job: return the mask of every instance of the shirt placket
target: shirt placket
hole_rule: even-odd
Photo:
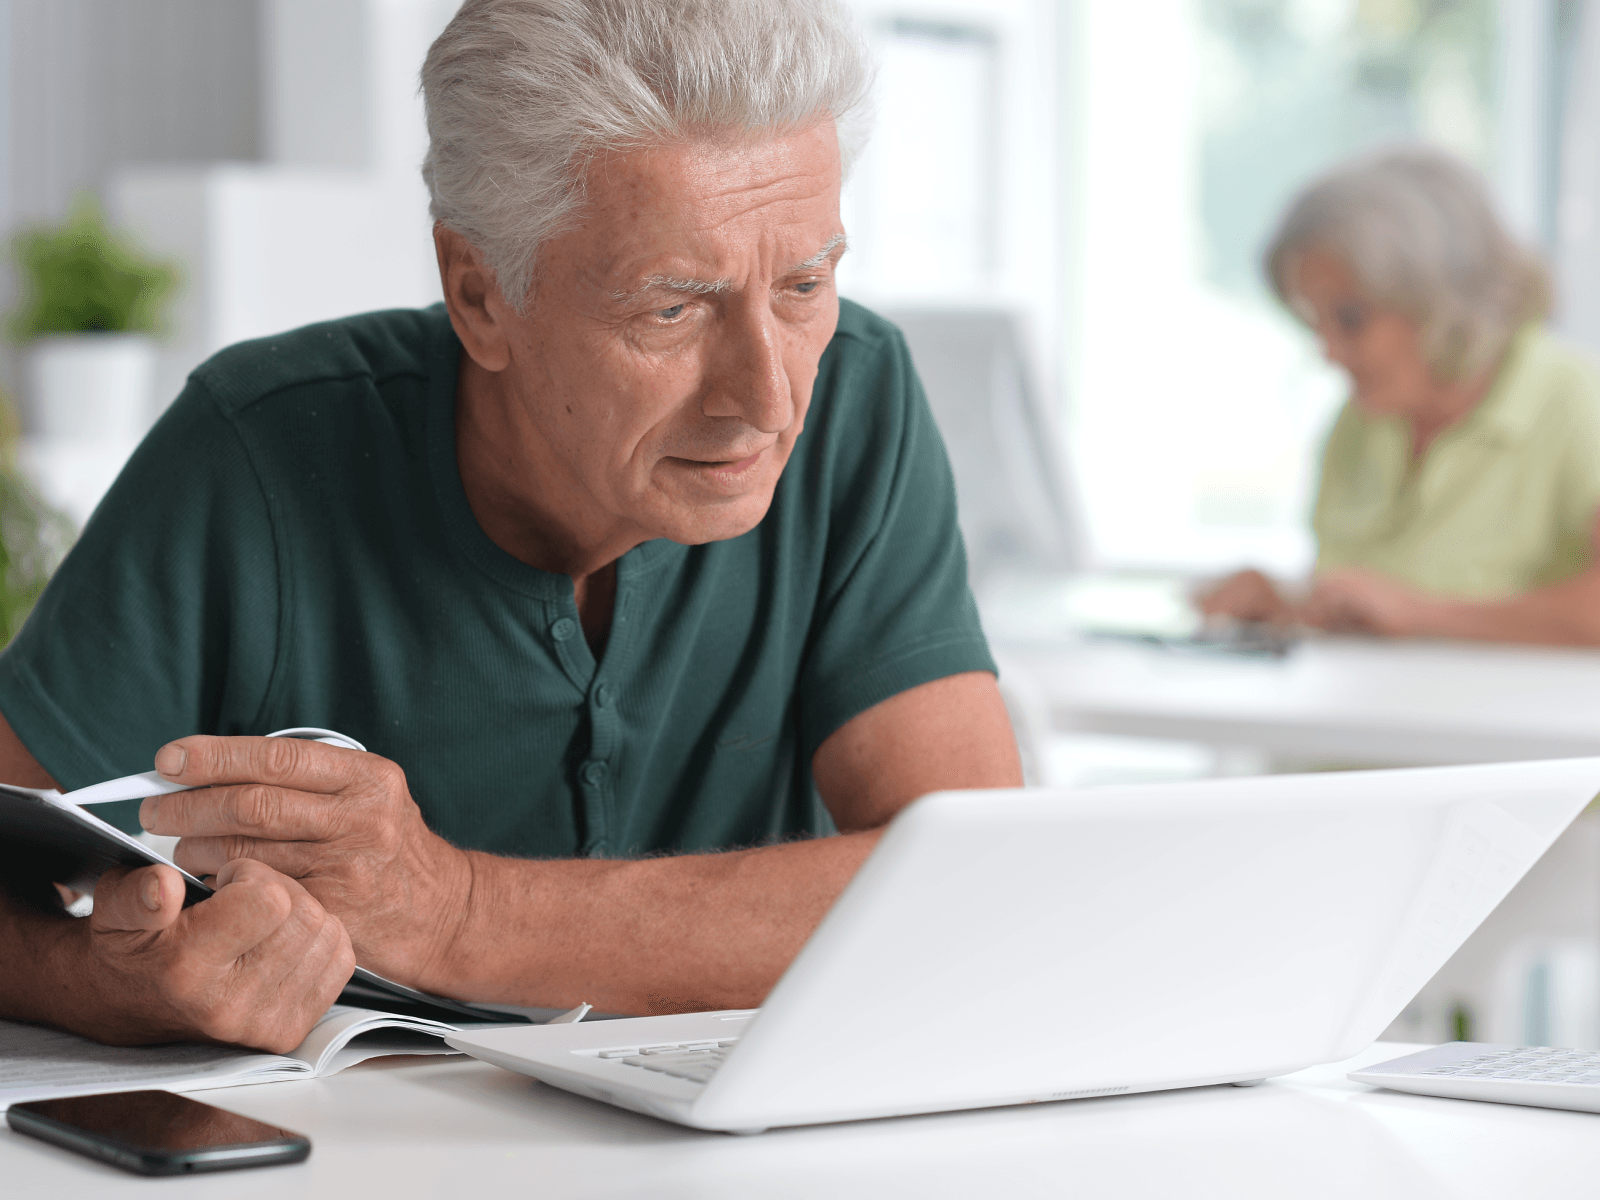
[[[598,666],[588,646],[572,603],[560,607],[547,629],[552,649],[565,674],[584,696],[590,735],[589,755],[577,766],[577,785],[584,826],[579,853],[587,857],[603,854],[609,846],[615,752],[617,739],[613,712],[614,690],[600,680]]]

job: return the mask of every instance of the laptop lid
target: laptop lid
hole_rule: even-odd
[[[1600,789],[1600,758],[1483,766],[1265,777],[1071,791],[1017,790],[934,794],[905,810],[786,973],[694,1107],[694,1123],[710,1127],[756,1127],[1261,1078],[1347,1057],[1372,1042]]]

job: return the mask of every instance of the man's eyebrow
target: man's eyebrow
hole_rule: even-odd
[[[638,286],[630,291],[615,290],[610,294],[617,303],[625,305],[632,304],[651,292],[669,291],[700,295],[716,294],[732,288],[733,281],[726,278],[711,280],[670,276],[658,273],[642,280]]]
[[[790,268],[790,273],[808,270],[813,270],[821,266],[837,252],[841,253],[848,248],[845,233],[837,233],[816,254]]]
[[[631,305],[651,292],[664,291],[698,295],[708,295],[724,292],[733,286],[733,280],[726,278],[712,280],[656,274],[645,278],[632,290],[615,290],[611,292],[612,299],[622,305]],[[788,274],[816,269],[847,247],[846,234],[840,233],[833,236],[817,253],[789,268]]]

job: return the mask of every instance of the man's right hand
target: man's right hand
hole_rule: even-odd
[[[108,870],[96,884],[94,910],[86,920],[86,958],[73,986],[80,991],[71,1007],[87,1011],[46,1018],[115,1045],[192,1039],[245,1046],[277,1053],[293,1050],[334,1000],[355,968],[354,954],[346,930],[300,884],[257,861],[242,859],[227,863],[215,877],[216,894],[185,910],[183,879],[167,866]]]

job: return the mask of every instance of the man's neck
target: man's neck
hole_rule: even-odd
[[[488,373],[464,354],[458,375],[455,419],[457,467],[472,514],[491,541],[518,560],[549,573],[570,575],[585,635],[598,653],[610,623],[616,592],[616,559],[649,538],[645,532],[587,512],[576,482],[508,390],[505,374]]]

